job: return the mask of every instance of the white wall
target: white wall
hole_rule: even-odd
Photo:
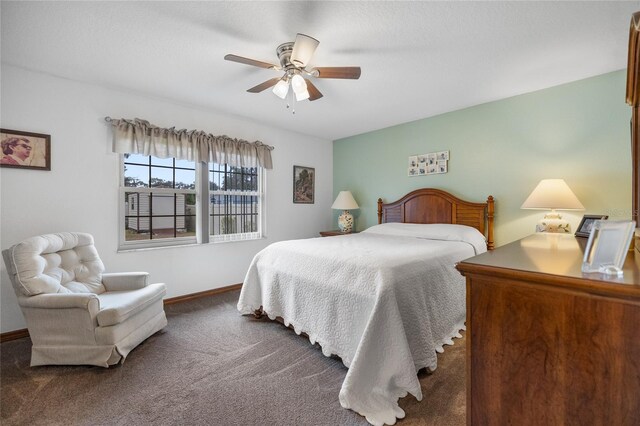
[[[332,229],[332,142],[254,123],[246,119],[139,95],[54,77],[2,64],[1,72],[1,128],[51,134],[52,171],[0,168],[0,247],[4,249],[28,237],[51,232],[76,231],[91,233],[108,272],[140,270],[149,271],[153,282],[166,282],[169,297],[221,287],[241,282],[252,258],[259,250],[276,241],[317,236],[320,230]],[[194,129],[249,140],[260,140],[275,147],[273,153],[274,169],[267,172],[266,219],[266,238],[261,240],[117,253],[118,235],[118,196],[119,156],[111,152],[111,132],[104,120],[105,115],[115,118],[143,118],[158,126]],[[0,272],[0,331],[5,332],[26,327],[3,263]],[[293,165],[316,167],[316,204],[292,204],[292,179]]]

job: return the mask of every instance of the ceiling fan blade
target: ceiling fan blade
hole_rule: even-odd
[[[347,79],[358,79],[361,75],[361,67],[318,67],[311,70],[318,72],[317,78],[324,78]]]
[[[317,88],[309,79],[305,79],[305,81],[307,85],[307,89],[309,93],[309,101],[313,101],[323,97],[323,95]]]
[[[240,63],[253,66],[269,69],[279,70],[281,68],[273,64],[268,63],[247,58],[231,54],[227,54],[224,58],[226,60]]]
[[[247,92],[254,93],[258,93],[263,91],[277,84],[281,79],[282,78],[278,77],[266,81],[247,90]]]
[[[311,58],[316,49],[320,42],[312,37],[299,33],[296,36],[296,37],[290,58],[290,62],[299,67],[304,68],[307,64]]]

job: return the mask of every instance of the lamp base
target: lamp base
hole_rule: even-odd
[[[345,233],[349,233],[352,232],[353,226],[353,216],[350,214],[348,210],[344,210],[342,214],[338,217],[338,226],[341,232]]]
[[[559,233],[571,233],[571,227],[568,221],[562,219],[561,215],[554,211],[550,213],[546,214],[544,218],[540,220],[536,226],[536,232]]]

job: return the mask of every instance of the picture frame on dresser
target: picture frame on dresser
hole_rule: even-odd
[[[581,221],[576,230],[575,235],[576,237],[587,238],[589,237],[591,231],[596,220],[604,220],[608,219],[608,215],[584,215]]]
[[[587,273],[599,272],[608,275],[622,276],[622,269],[635,229],[636,221],[612,221],[596,220],[594,224],[584,251],[583,263],[581,268],[582,272]]]

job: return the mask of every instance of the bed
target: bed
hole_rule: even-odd
[[[436,369],[437,354],[465,328],[465,281],[454,267],[456,263],[493,247],[493,222],[494,200],[490,196],[485,203],[467,202],[441,190],[428,188],[414,191],[387,205],[378,199],[378,224],[358,234],[278,242],[270,245],[255,256],[246,275],[238,304],[241,314],[265,313],[272,320],[278,318],[298,334],[305,333],[313,344],[318,343],[326,356],[338,355],[348,370],[339,395],[341,405],[362,415],[373,425],[393,424],[405,415],[397,400],[409,393],[421,401],[422,395],[417,373],[421,368]]]

